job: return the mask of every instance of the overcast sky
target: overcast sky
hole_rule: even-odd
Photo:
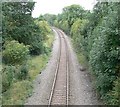
[[[68,6],[74,4],[78,4],[82,6],[83,7],[85,8],[83,9],[91,10],[92,9],[94,5],[96,0],[33,0],[36,2],[35,7],[32,14],[33,17],[39,17],[40,14],[47,14],[45,13],[56,14],[61,13],[63,8],[66,6]]]

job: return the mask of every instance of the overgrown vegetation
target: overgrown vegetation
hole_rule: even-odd
[[[2,55],[3,53],[2,60],[2,68],[1,72],[2,78],[2,104],[5,105],[23,105],[26,98],[30,96],[32,92],[33,85],[32,83],[35,78],[41,71],[45,66],[48,60],[51,51],[52,43],[54,39],[54,37],[51,29],[50,26],[45,19],[40,20],[32,18],[31,14],[33,10],[35,2],[3,2],[2,5],[2,33],[2,39],[3,37],[2,46],[2,50],[3,48]]]
[[[73,43],[75,47],[78,54],[78,57],[83,65],[86,61],[84,60],[87,59],[90,68],[91,74],[95,75],[95,86],[99,93],[101,98],[106,103],[104,104],[116,105],[120,105],[120,91],[119,93],[120,87],[120,39],[119,30],[120,32],[119,23],[119,15],[118,15],[120,11],[120,3],[110,2],[97,2],[92,12],[83,9],[81,6],[77,5],[72,5],[64,8],[62,14],[57,15],[55,21],[54,19],[54,24],[55,26],[60,28],[66,32],[73,39]]]

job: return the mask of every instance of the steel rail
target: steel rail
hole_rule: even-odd
[[[55,31],[57,32],[59,39],[59,44],[60,42],[59,49],[58,59],[57,62],[58,62],[55,70],[55,74],[52,86],[52,88],[49,99],[48,103],[48,107],[52,106],[51,105],[52,100],[54,92],[57,79],[59,69],[61,54],[61,49],[62,45],[61,40],[61,35],[63,39],[64,38],[65,47],[66,53],[66,106],[70,105],[69,104],[69,54],[67,42],[62,31],[58,29],[54,28],[55,29],[57,29]]]
[[[59,44],[60,42],[59,47],[59,52],[57,62],[58,62],[56,67],[54,80],[53,81],[52,88],[49,99],[48,106],[49,107],[50,107],[52,101],[53,93],[54,95],[54,90],[57,78],[58,70],[59,70],[59,66],[61,54],[61,40],[60,36],[58,36],[59,38]],[[55,30],[57,33],[59,35],[57,31]],[[54,29],[55,29],[55,28],[54,27]]]
[[[64,36],[63,32],[60,30],[60,32],[64,39],[66,47],[66,58],[67,56],[66,61],[67,64],[66,69],[67,74],[66,77],[66,85],[67,83],[66,91],[67,89],[66,93],[67,97],[66,95],[67,99],[66,97],[66,104],[68,107],[69,103],[69,69],[70,71],[69,66],[69,52],[67,42],[65,37]]]

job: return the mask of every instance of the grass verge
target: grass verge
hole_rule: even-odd
[[[49,57],[47,56],[49,55],[44,54],[42,55],[30,57],[32,58],[29,60],[28,61],[29,69],[29,73],[28,74],[31,80],[34,80],[36,76],[40,73],[45,66],[47,62]]]

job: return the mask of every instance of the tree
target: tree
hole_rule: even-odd
[[[3,28],[2,26],[3,30],[2,28],[3,34],[2,33],[3,37],[3,40],[9,38],[17,40],[20,42],[25,42],[20,39],[23,38],[29,35],[29,33],[27,34],[24,32],[28,30],[26,29],[30,29],[30,25],[31,25],[33,21],[31,20],[33,20],[31,16],[32,11],[34,7],[34,2],[5,2],[2,4],[3,18],[3,23],[2,21]]]
[[[69,27],[69,30],[73,24],[77,18],[78,18],[82,19],[83,17],[84,10],[81,6],[77,5],[70,5],[72,6],[68,6],[64,8],[63,9],[63,14],[65,14],[65,19],[67,19]]]
[[[43,53],[44,49],[43,48],[43,35],[44,37],[43,33],[41,33],[43,29],[42,29],[33,21],[36,20],[32,18],[31,13],[32,15],[32,11],[34,7],[34,4],[36,3],[32,2],[4,2],[2,6],[3,16],[3,20],[2,24],[3,24],[2,30],[3,36],[3,45],[5,41],[10,40],[15,40],[19,42],[20,43],[24,43],[24,45],[29,45],[30,47],[30,53],[34,54],[38,54]]]
[[[44,19],[51,25],[53,26],[54,24],[54,20],[56,20],[56,15],[50,14],[47,14],[43,15]]]

